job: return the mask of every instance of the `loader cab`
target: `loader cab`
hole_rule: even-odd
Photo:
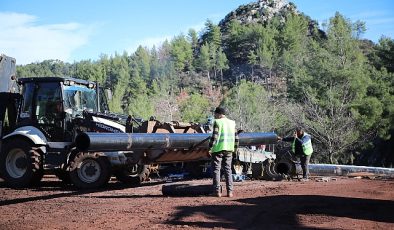
[[[32,125],[40,129],[49,140],[54,142],[65,141],[71,141],[72,137],[72,119],[76,117],[81,117],[84,110],[95,112],[97,109],[97,99],[96,95],[95,84],[86,81],[70,78],[45,77],[43,78],[28,78],[18,79],[22,89],[21,92],[23,100],[22,99],[18,120],[18,126]]]

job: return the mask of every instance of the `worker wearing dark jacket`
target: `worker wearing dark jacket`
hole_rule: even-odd
[[[295,155],[300,157],[302,170],[303,170],[303,179],[308,180],[309,173],[309,169],[308,167],[311,156],[313,152],[311,137],[309,134],[305,133],[301,127],[297,127],[293,137],[277,138],[279,139],[288,142],[292,142],[292,151]]]
[[[233,188],[232,171],[231,169],[233,153],[237,151],[238,143],[239,141],[238,136],[235,131],[235,122],[227,118],[225,109],[221,107],[215,108],[215,118],[213,126],[213,132],[209,144],[210,151],[212,159],[213,179],[214,195],[220,197],[221,197],[220,182],[220,173],[222,162],[223,161],[224,172],[226,181],[227,197],[233,197]]]

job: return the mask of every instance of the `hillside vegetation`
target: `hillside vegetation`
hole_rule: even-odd
[[[298,125],[303,125],[312,136],[316,151],[311,161],[320,162],[361,164],[393,167],[394,104],[394,39],[383,36],[377,44],[361,38],[366,25],[359,21],[353,22],[338,12],[327,20],[327,24],[320,27],[309,17],[297,11],[296,5],[280,0],[262,0],[240,7],[227,15],[218,25],[207,19],[203,31],[189,30],[188,35],[180,34],[154,48],[140,47],[133,53],[102,55],[96,60],[84,60],[70,64],[57,60],[49,60],[17,67],[17,77],[68,76],[97,81],[114,92],[109,108],[115,112],[120,112],[147,119],[154,114],[160,121],[179,120],[204,123],[214,107],[222,104],[229,109],[231,118],[235,119],[239,128],[248,131],[274,131],[283,136],[288,134]]]

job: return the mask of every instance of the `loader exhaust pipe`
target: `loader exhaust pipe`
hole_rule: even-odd
[[[143,150],[166,149],[194,149],[198,144],[198,148],[208,149],[208,141],[203,142],[212,135],[211,134],[201,133],[187,134],[189,133],[100,133],[86,132],[78,135],[75,140],[76,146],[80,151],[122,151]],[[265,144],[273,144],[277,142],[277,135],[274,133],[259,133],[243,133],[239,134],[240,146],[255,146]]]

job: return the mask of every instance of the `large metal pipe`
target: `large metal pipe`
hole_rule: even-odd
[[[383,175],[391,177],[394,177],[394,168],[373,167],[367,166],[342,165],[328,164],[310,164],[309,166],[309,170],[311,174],[322,176],[350,176],[363,175],[363,173],[367,173],[375,175]]]
[[[349,176],[376,175],[385,176],[389,177],[394,178],[394,168],[373,167],[369,166],[342,165],[330,164],[309,164],[309,173],[314,176]],[[297,164],[289,160],[282,160],[276,164],[276,171],[280,174],[294,175],[302,173],[301,165],[297,163]]]
[[[78,135],[75,140],[77,148],[81,151],[120,151],[141,150],[164,149],[190,149],[195,147],[208,149],[208,140],[212,134],[200,133],[192,134],[182,133],[100,133],[86,132]],[[273,144],[277,142],[277,135],[274,133],[239,133],[240,146],[250,146],[266,144]]]

